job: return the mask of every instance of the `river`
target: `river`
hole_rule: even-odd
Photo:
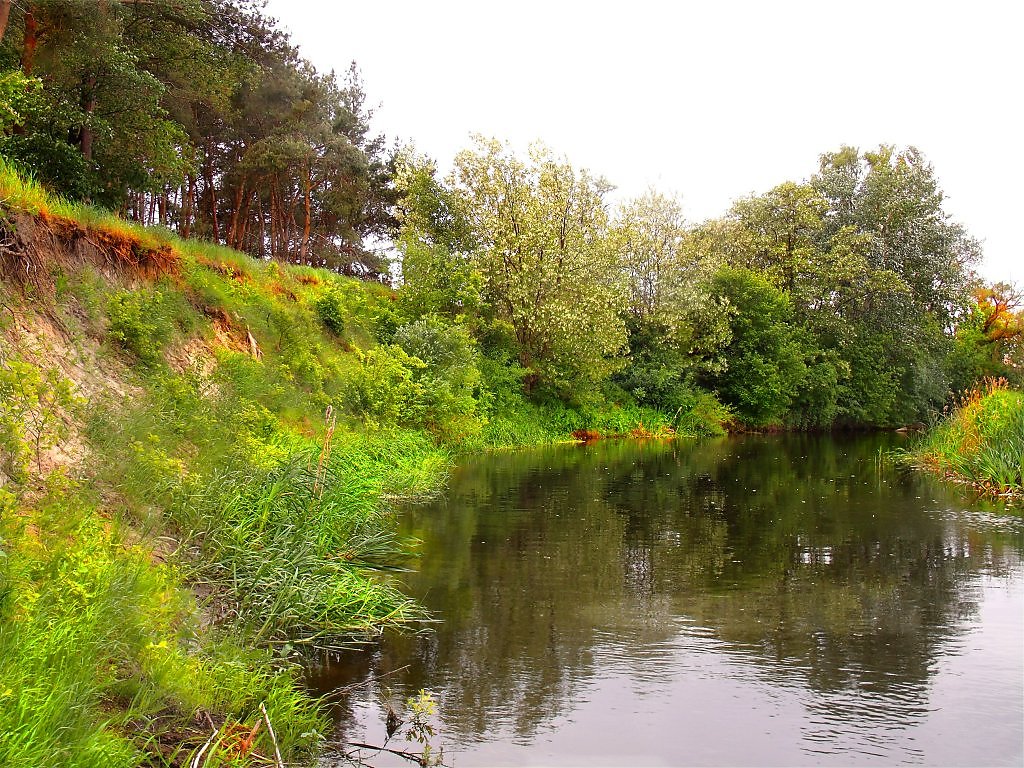
[[[422,632],[386,636],[369,648],[335,657],[311,673],[310,687],[325,695],[345,689],[334,712],[345,739],[380,744],[386,736],[382,691],[397,705],[421,689],[432,691],[439,705],[431,744],[443,748],[446,765],[1022,765],[1024,749],[1024,518],[923,475],[892,467],[879,456],[902,440],[898,435],[834,436],[737,436],[696,442],[611,441],[478,456],[456,468],[444,499],[403,511],[403,532],[420,540],[418,561],[402,581],[439,621]],[[373,765],[410,765],[398,757],[363,752]],[[399,735],[388,746],[419,749]]]

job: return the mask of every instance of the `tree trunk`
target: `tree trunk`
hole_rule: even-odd
[[[300,242],[299,261],[302,264],[306,264],[307,260],[309,239],[311,226],[311,171],[307,170],[307,173],[304,186],[304,221],[302,237]]]
[[[191,224],[194,213],[195,193],[195,176],[191,173],[187,175],[186,184],[186,188],[183,194],[181,231],[182,237],[188,239],[191,233]]]
[[[262,194],[257,190],[257,202],[259,225],[259,248],[258,252],[261,259],[266,258],[266,241],[265,216],[262,204]]]
[[[0,42],[2,42],[8,23],[12,0],[0,0]]]
[[[204,179],[206,187],[205,191],[209,198],[209,209],[211,218],[212,234],[212,238],[215,243],[220,243],[220,236],[217,209],[217,198],[213,178],[213,173],[212,162],[210,158],[209,146],[204,159]]]
[[[275,188],[271,185],[270,190],[269,210],[270,216],[270,231],[269,254],[271,259],[277,259],[278,255],[278,230],[276,204],[276,195]]]
[[[236,237],[236,249],[245,251],[245,242],[248,231],[250,220],[252,193],[246,195],[243,212],[240,219],[240,223]]]
[[[239,224],[239,219],[241,212],[243,197],[245,193],[246,179],[243,177],[239,182],[238,186],[235,192],[231,220],[227,237],[227,245],[233,248],[237,248]]]
[[[23,42],[21,62],[23,73],[27,76],[31,76],[34,62],[34,57],[36,48],[38,41],[38,26],[31,8],[25,13],[25,26]]]
[[[82,123],[80,135],[80,149],[85,160],[90,163],[92,159],[94,133],[90,124],[91,117],[96,107],[96,75],[88,75],[83,85],[82,104],[84,116]]]

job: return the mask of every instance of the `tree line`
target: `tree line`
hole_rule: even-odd
[[[37,179],[70,198],[112,208],[137,221],[166,226],[186,237],[203,237],[265,258],[319,265],[357,273],[375,272],[382,266],[363,240],[387,235],[394,223],[390,157],[383,137],[371,134],[362,83],[354,64],[344,75],[317,72],[254,0],[3,0],[0,5],[0,97],[2,101],[0,152],[32,172]]]
[[[401,275],[397,297],[407,320],[424,319],[423,335],[479,356],[479,372],[459,376],[490,391],[516,390],[533,400],[642,404],[669,413],[690,408],[700,393],[713,393],[746,424],[814,428],[915,422],[984,375],[1021,378],[1021,297],[1011,285],[983,286],[973,274],[981,246],[943,210],[943,196],[932,167],[917,149],[883,146],[864,152],[847,146],[823,155],[813,176],[737,201],[723,217],[700,223],[687,222],[679,202],[653,190],[612,210],[609,183],[537,144],[523,157],[496,140],[477,138],[442,179],[431,159],[389,146],[369,129],[371,115],[356,65],[341,75],[318,72],[253,0],[0,0],[0,152],[60,194],[120,211],[125,217],[227,245],[261,258],[322,266],[363,277],[386,278],[389,261],[367,242],[394,241]]]
[[[1022,380],[1021,295],[1010,285],[981,286],[972,269],[981,256],[979,244],[943,210],[943,196],[932,167],[918,149],[883,146],[865,153],[849,147],[821,155],[819,169],[807,182],[785,182],[765,193],[738,200],[723,217],[696,224],[686,223],[680,203],[653,190],[610,211],[604,200],[611,186],[538,145],[522,158],[498,141],[477,138],[474,146],[457,155],[453,174],[441,180],[429,159],[406,154],[398,162],[402,225],[398,241],[404,280],[401,297],[416,310],[472,326],[486,356],[519,368],[525,391],[535,398],[636,403],[670,413],[691,407],[696,393],[713,392],[747,425],[801,428],[904,424],[920,420],[984,376]]]

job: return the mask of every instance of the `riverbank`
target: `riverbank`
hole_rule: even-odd
[[[321,707],[301,687],[298,664],[305,649],[333,647],[422,615],[389,575],[408,554],[393,528],[392,503],[435,493],[445,478],[451,451],[415,424],[371,423],[372,415],[334,412],[328,405],[373,380],[355,344],[325,327],[313,305],[328,292],[343,289],[352,300],[349,334],[371,337],[376,309],[390,300],[387,289],[310,270],[260,263],[224,248],[178,240],[162,230],[142,230],[103,212],[67,204],[6,169],[0,180],[3,231],[0,360],[0,762],[6,765],[57,766],[180,765],[256,764],[279,751],[290,764],[311,762],[328,733]]]
[[[568,440],[576,429],[696,433],[706,418],[698,408],[671,417],[634,406],[535,404],[514,392],[484,392],[461,329],[403,316],[391,288],[325,271],[261,261],[208,243],[180,240],[165,230],[139,228],[103,211],[66,203],[0,164],[0,278],[0,699],[0,761],[6,765],[63,766],[209,765],[270,759],[277,749],[288,763],[309,763],[328,734],[323,711],[298,682],[299,665],[308,653],[350,644],[423,615],[394,578],[411,551],[395,528],[395,503],[429,497],[443,488],[453,455],[496,447]],[[428,359],[437,344],[446,345],[447,362]]]
[[[1005,497],[1020,497],[1024,491],[1022,476],[1024,469],[1024,393],[1008,388],[1003,380],[990,380],[983,387],[974,389],[963,397],[958,405],[918,443],[906,453],[905,458],[911,464],[951,480],[971,486],[989,495]]]

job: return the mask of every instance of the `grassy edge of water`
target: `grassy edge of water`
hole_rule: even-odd
[[[987,496],[1020,499],[1024,491],[1024,394],[1009,388],[1004,380],[991,380],[965,394],[954,408],[918,441],[898,457],[903,463],[932,473],[952,481],[973,487]]]

